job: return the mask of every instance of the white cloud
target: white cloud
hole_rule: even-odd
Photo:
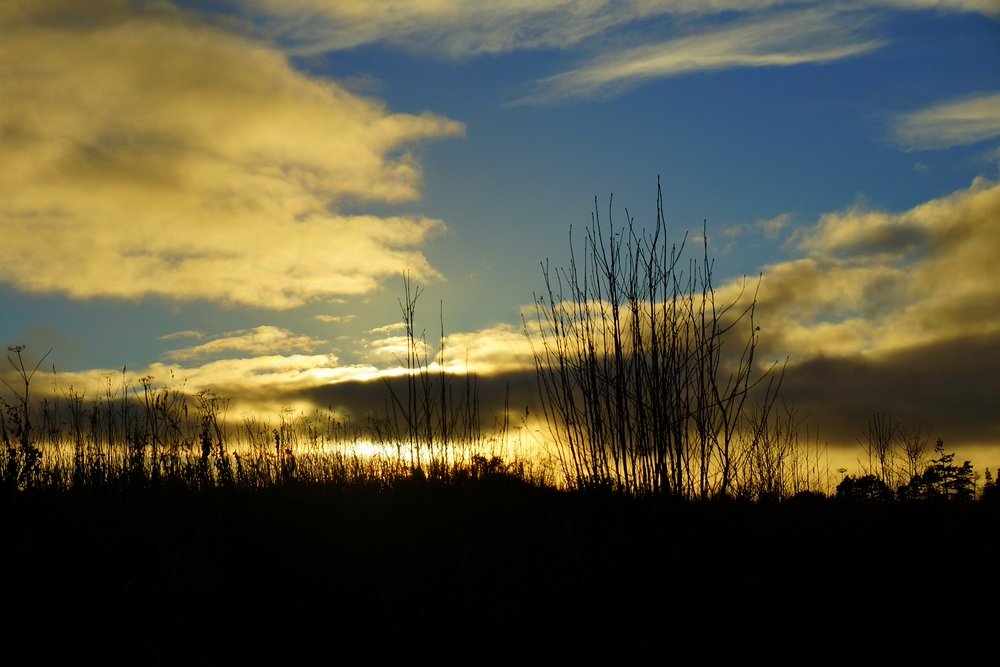
[[[941,149],[974,143],[1000,137],[1000,93],[986,93],[962,99],[946,101],[921,110],[899,116],[894,120],[893,131],[896,142],[908,150]]]
[[[43,0],[0,11],[0,62],[4,63],[4,97],[0,116],[0,279],[29,292],[57,292],[73,297],[205,299],[271,308],[288,308],[311,300],[370,291],[383,279],[407,269],[425,280],[437,276],[419,247],[444,227],[439,221],[415,217],[381,217],[337,213],[341,200],[399,202],[418,198],[421,168],[409,149],[418,142],[463,134],[463,125],[436,115],[391,114],[380,102],[356,96],[334,82],[297,73],[283,55],[268,46],[199,22],[163,3],[141,4],[101,0],[84,5],[58,0]]]

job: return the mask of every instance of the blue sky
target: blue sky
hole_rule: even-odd
[[[836,444],[854,444],[866,414],[890,408],[906,420],[927,419],[959,446],[1000,448],[1000,430],[987,369],[1000,368],[1000,284],[993,268],[1000,257],[1000,8],[993,0],[821,3],[756,0],[603,2],[596,0],[356,3],[345,0],[157,2],[43,0],[0,8],[0,342],[51,354],[62,383],[87,384],[114,368],[178,378],[238,395],[269,395],[255,406],[267,410],[342,379],[370,379],[392,367],[403,270],[422,286],[425,327],[436,331],[439,300],[456,349],[466,345],[479,373],[494,374],[524,369],[521,311],[543,287],[539,261],[567,262],[569,228],[583,229],[595,204],[623,220],[626,206],[639,225],[653,223],[657,177],[661,178],[671,233],[707,231],[719,283],[763,272],[762,314],[767,353],[790,361],[789,387]]]

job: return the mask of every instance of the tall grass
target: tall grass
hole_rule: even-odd
[[[440,331],[436,360],[432,362],[425,331],[417,332],[416,307],[422,292],[404,273],[403,280],[403,296],[399,303],[405,334],[404,352],[398,360],[403,380],[398,387],[389,376],[383,380],[387,395],[385,413],[383,419],[369,418],[376,441],[395,444],[398,459],[408,459],[412,467],[432,475],[447,474],[448,469],[458,461],[469,461],[471,456],[480,455],[487,450],[503,449],[509,441],[509,406],[505,405],[499,415],[493,415],[492,424],[486,429],[479,399],[477,376],[468,371],[462,376],[446,372],[446,341],[442,304],[439,317]]]
[[[604,486],[630,493],[665,494],[688,498],[731,495],[741,475],[739,467],[757,461],[738,450],[741,441],[749,437],[749,452],[758,452],[767,445],[769,416],[777,396],[782,373],[775,363],[759,370],[756,356],[759,328],[755,323],[756,292],[745,290],[724,305],[717,300],[706,237],[701,258],[684,259],[686,237],[678,243],[667,242],[662,193],[658,183],[655,225],[652,230],[637,229],[626,208],[626,224],[617,228],[610,219],[605,227],[596,206],[585,235],[583,253],[578,256],[571,242],[570,266],[554,270],[543,263],[545,290],[536,300],[535,318],[525,325],[534,342],[536,373],[543,412],[567,482],[574,487]]]
[[[73,489],[113,486],[150,487],[169,485],[198,489],[221,487],[261,488],[292,483],[329,483],[368,482],[386,484],[415,477],[447,481],[506,476],[541,485],[550,483],[543,468],[522,458],[511,440],[506,412],[484,425],[475,375],[458,376],[432,366],[424,334],[415,330],[415,310],[420,291],[404,276],[405,298],[400,301],[406,332],[406,353],[401,362],[401,378],[386,380],[385,410],[353,417],[325,409],[306,414],[287,409],[270,418],[251,414],[231,415],[230,400],[207,390],[191,393],[183,385],[159,384],[151,377],[132,378],[126,371],[106,374],[97,391],[69,387],[36,401],[32,397],[32,380],[42,361],[31,368],[22,356],[23,346],[12,348],[8,362],[18,383],[4,381],[13,399],[0,398],[0,439],[4,448],[0,484],[9,491],[41,487]],[[445,342],[442,317],[441,347]]]

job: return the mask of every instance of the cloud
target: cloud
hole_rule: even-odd
[[[217,338],[195,346],[170,351],[163,355],[165,359],[176,361],[186,361],[226,353],[236,352],[251,356],[258,356],[299,352],[309,353],[329,342],[327,341],[296,334],[286,329],[274,326],[259,326],[252,329],[229,332]]]
[[[63,397],[70,387],[87,397],[103,396],[110,380],[112,391],[121,392],[123,379],[131,391],[149,377],[153,387],[168,387],[191,398],[203,390],[229,401],[229,418],[239,420],[244,413],[263,419],[275,419],[286,407],[305,413],[331,407],[363,423],[366,413],[384,411],[387,399],[386,382],[392,383],[402,396],[405,372],[399,361],[405,353],[405,337],[391,337],[369,343],[369,363],[345,364],[333,354],[315,354],[326,342],[276,326],[262,326],[230,332],[191,347],[165,353],[164,361],[140,367],[62,371],[50,377],[44,366],[31,386],[36,396]],[[487,426],[509,398],[515,412],[532,400],[534,367],[527,340],[519,327],[501,324],[480,331],[451,334],[446,338],[445,370],[455,387],[455,401],[466,388],[466,373],[472,374],[482,401],[482,416]],[[440,351],[428,345],[424,350],[435,383],[442,369]],[[9,369],[0,368],[0,375],[9,382],[16,380]],[[186,338],[197,332],[177,332],[166,339]],[[37,359],[29,351],[25,353],[26,363],[33,365]]]
[[[534,369],[534,359],[531,344],[522,327],[501,323],[497,324],[474,332],[448,334],[445,339],[444,366],[452,372],[462,373],[469,372],[482,375],[496,375]],[[438,361],[442,361],[439,354]]]
[[[666,78],[696,72],[736,68],[781,67],[813,63],[825,63],[867,53],[884,45],[883,40],[862,36],[865,21],[859,16],[812,10],[804,10],[750,18],[726,27],[704,30],[696,34],[668,39],[602,55],[574,69],[538,81],[535,92],[519,102],[536,104],[552,102],[563,99],[604,97],[617,94],[647,80]]]
[[[439,116],[390,113],[380,102],[357,96],[332,81],[308,76],[293,69],[284,55],[264,44],[200,22],[167,4],[101,0],[84,4],[44,0],[0,10],[0,59],[4,64],[4,101],[0,111],[0,279],[27,292],[64,294],[73,297],[202,299],[280,309],[315,300],[370,291],[384,278],[406,269],[425,280],[438,276],[419,248],[444,227],[438,220],[404,216],[347,215],[337,212],[340,201],[402,202],[418,198],[421,172],[412,148],[423,141],[462,135],[463,125]]]
[[[723,256],[728,254],[738,247],[740,238],[753,234],[762,235],[766,240],[777,240],[792,221],[792,214],[787,212],[768,219],[760,219],[752,223],[739,223],[724,228],[717,234],[710,234],[708,238],[712,254]],[[705,241],[704,235],[698,234],[690,237],[690,241],[697,246]],[[719,247],[713,247],[715,238],[721,238],[726,242]]]
[[[249,0],[240,3],[245,14],[294,52],[307,53],[344,50],[371,43],[386,43],[417,52],[433,52],[457,58],[534,49],[569,49],[620,30],[638,27],[644,20],[657,19],[669,27],[705,17],[757,13],[788,7],[831,4],[788,0],[534,0],[434,0],[400,0],[392,3],[346,0]],[[871,7],[887,6],[898,9],[976,12],[997,17],[1000,13],[993,0],[873,0],[857,5]]]
[[[333,354],[288,354],[270,354],[227,357],[192,363],[154,363],[147,366],[112,369],[93,369],[81,371],[63,371],[51,376],[42,368],[32,385],[32,392],[37,397],[63,398],[71,387],[86,398],[101,397],[108,387],[119,397],[125,389],[131,394],[144,378],[149,378],[153,388],[168,388],[190,398],[203,391],[209,391],[230,403],[228,418],[239,420],[244,413],[263,419],[274,419],[286,408],[307,412],[328,406],[303,400],[303,393],[315,391],[319,388],[347,383],[368,383],[380,388],[379,380],[387,371],[372,366],[341,364]],[[0,369],[0,375],[9,381],[15,379],[9,370]]]
[[[933,420],[942,433],[962,444],[998,442],[1000,423],[985,404],[1000,352],[1000,283],[993,275],[1000,260],[1000,184],[978,177],[970,187],[897,213],[855,207],[822,216],[814,226],[797,232],[789,240],[799,257],[765,267],[755,316],[762,329],[759,359],[789,358],[783,393],[816,420],[833,443],[850,445],[872,412],[889,409],[900,418]],[[731,299],[738,286],[729,283],[720,289],[720,300]]]
[[[536,81],[532,92],[513,104],[543,104],[569,98],[590,98],[615,95],[645,81],[694,72],[734,68],[786,66],[829,62],[863,54],[881,47],[886,40],[863,35],[879,10],[911,11],[972,12],[1000,18],[1000,11],[991,0],[868,0],[856,3],[826,3],[790,0],[498,0],[489,3],[476,0],[404,0],[388,3],[341,0],[247,0],[236,4],[250,22],[293,54],[336,52],[368,44],[386,44],[416,53],[465,58],[540,49],[595,52],[599,55],[568,71]]]
[[[779,237],[784,230],[786,229],[792,218],[792,214],[785,212],[773,218],[761,220],[757,221],[757,226],[764,234],[767,239],[773,240]]]
[[[991,459],[998,459],[996,443],[1000,442],[1000,415],[995,408],[995,379],[1000,373],[1000,334],[972,335],[932,342],[928,345],[895,351],[876,359],[863,356],[833,357],[818,356],[791,367],[785,373],[783,388],[786,395],[793,397],[802,414],[809,414],[826,441],[850,446],[860,436],[865,424],[876,411],[887,412],[906,425],[914,426],[921,423],[932,429],[932,437],[942,437],[949,448],[958,445],[964,449],[970,446],[992,443]],[[976,464],[988,463],[977,459]]]
[[[414,365],[421,363],[425,359],[429,360],[432,353],[428,343],[419,339],[415,340],[411,350],[410,340],[404,334],[395,336],[387,336],[364,342],[365,351],[363,356],[365,360],[380,367],[389,367],[404,368],[411,351],[415,358]]]
[[[896,7],[903,9],[918,10],[952,11],[959,12],[978,13],[991,17],[1000,17],[1000,6],[993,0],[873,0],[868,4]]]
[[[164,341],[177,340],[175,339],[188,338],[201,339],[205,337],[202,332],[194,330],[183,330],[167,334],[159,337],[159,340]]]
[[[823,216],[815,226],[797,237],[797,246],[807,257],[765,268],[763,298],[781,332],[799,331],[823,352],[818,325],[847,327],[864,343],[857,346],[857,352],[879,354],[964,336],[1000,331],[1000,284],[992,278],[992,269],[1000,260],[1000,184],[978,177],[969,188],[896,214],[855,208]]]
[[[385,42],[416,51],[433,51],[454,57],[495,54],[528,49],[572,47],[592,37],[633,22],[652,17],[668,15],[693,16],[729,11],[749,11],[787,3],[787,0],[718,0],[708,3],[697,0],[672,0],[667,2],[647,0],[497,0],[488,3],[477,0],[404,0],[392,3],[358,2],[351,0],[251,0],[245,7],[262,25],[299,51],[309,52],[342,50],[373,42]]]
[[[323,314],[314,316],[315,320],[326,323],[345,323],[355,319],[356,315],[352,314],[342,315],[321,315]]]
[[[368,331],[368,333],[377,334],[383,334],[405,330],[407,325],[403,322],[394,322],[389,324],[373,328]]]
[[[976,143],[1000,137],[1000,93],[984,93],[972,97],[947,101],[911,113],[898,116],[893,123],[893,133],[895,141],[906,150],[941,149]]]

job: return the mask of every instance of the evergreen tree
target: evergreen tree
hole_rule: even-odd
[[[915,500],[941,499],[955,501],[968,501],[973,499],[975,490],[974,473],[971,461],[966,461],[960,466],[954,464],[955,453],[945,453],[943,441],[939,437],[935,446],[936,458],[931,460],[931,464],[920,474],[913,477],[908,484],[899,489],[899,496],[904,499]]]
[[[985,481],[983,487],[981,498],[982,501],[993,502],[1000,501],[1000,487],[995,480],[988,467],[985,472]],[[1000,468],[997,469],[997,478],[1000,478]]]

